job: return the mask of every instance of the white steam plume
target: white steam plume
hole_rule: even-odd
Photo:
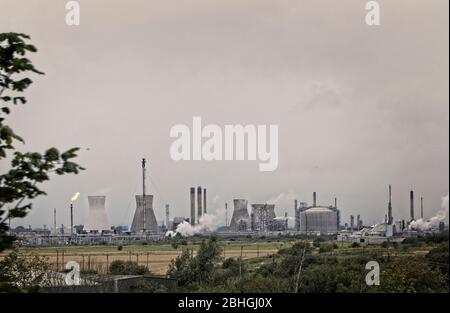
[[[219,204],[224,203],[219,195],[214,195],[212,202],[212,206],[216,207],[214,214],[208,213],[202,215],[200,219],[198,224],[192,225],[187,222],[183,222],[178,225],[176,231],[170,231],[166,232],[165,236],[174,236],[179,233],[181,235],[186,237],[207,232],[213,232],[217,230],[220,224],[224,224],[225,220],[225,208]]]
[[[185,237],[192,236],[198,234],[215,231],[218,227],[218,220],[217,216],[208,213],[203,215],[202,215],[200,219],[198,224],[192,225],[188,222],[184,221],[178,225],[175,232],[171,231],[166,232],[165,236],[174,236],[179,233],[181,235]]]
[[[274,204],[278,207],[283,207],[288,208],[293,207],[294,200],[298,198],[297,194],[291,191],[287,192],[288,193],[283,192],[265,202],[269,204]]]
[[[422,218],[415,221],[412,221],[410,225],[409,226],[410,229],[415,230],[423,230],[421,231],[429,230],[432,228],[436,228],[438,227],[440,222],[444,221],[448,218],[449,208],[449,194],[445,195],[447,196],[442,197],[441,201],[442,203],[442,209],[436,213],[436,215],[431,218],[427,221],[422,219]]]

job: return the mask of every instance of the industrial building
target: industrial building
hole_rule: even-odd
[[[337,202],[335,199],[335,206],[330,206],[326,207],[317,205],[317,201],[316,191],[313,194],[313,206],[309,207],[304,207],[300,210],[298,214],[299,222],[299,231],[307,234],[310,233],[329,234],[338,232],[340,225],[340,213],[337,207]]]
[[[272,225],[275,218],[276,217],[275,212],[275,205],[271,204],[252,204],[251,207],[252,208],[251,215],[251,227],[252,231],[262,232],[266,232],[273,229]]]

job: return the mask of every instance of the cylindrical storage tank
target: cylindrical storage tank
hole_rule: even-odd
[[[338,213],[336,210],[332,210],[328,208],[322,207],[313,207],[300,212],[300,232],[317,232],[321,234],[325,234],[336,233],[338,230]]]

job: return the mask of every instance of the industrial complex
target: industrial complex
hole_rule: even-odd
[[[295,199],[293,203],[293,209],[278,208],[272,203],[249,203],[247,199],[234,199],[231,219],[228,224],[228,203],[224,203],[225,211],[225,221],[214,226],[206,225],[207,207],[207,189],[200,186],[188,188],[190,202],[187,206],[186,216],[177,216],[170,218],[170,204],[165,204],[165,220],[158,225],[153,205],[155,196],[146,193],[146,160],[142,158],[142,194],[135,195],[136,207],[130,226],[113,227],[108,223],[107,200],[105,195],[91,195],[87,197],[89,205],[88,216],[85,225],[73,225],[73,200],[70,204],[71,216],[70,227],[61,226],[57,228],[57,209],[54,210],[53,223],[53,230],[41,229],[26,229],[14,230],[23,243],[31,245],[90,244],[105,242],[125,243],[129,241],[145,239],[157,240],[174,234],[186,235],[180,229],[191,228],[187,235],[216,233],[220,236],[273,236],[281,234],[307,236],[331,236],[336,240],[342,242],[377,243],[388,241],[401,241],[407,237],[447,228],[443,220],[431,223],[424,220],[423,196],[420,200],[420,219],[416,220],[414,190],[409,193],[410,216],[408,220],[394,219],[394,209],[392,203],[392,188],[389,184],[387,207],[379,215],[384,217],[384,222],[373,225],[365,225],[360,214],[349,216],[349,223],[341,223],[342,208],[338,208],[336,197],[333,205],[319,205],[317,193],[313,191],[311,204]],[[276,209],[283,209],[283,215],[277,216]],[[294,221],[290,226],[289,219]],[[78,198],[78,192],[73,199]],[[424,223],[428,227],[421,227]]]

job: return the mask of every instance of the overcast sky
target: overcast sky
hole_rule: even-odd
[[[164,203],[170,203],[172,216],[189,216],[189,187],[200,185],[208,189],[208,205],[211,212],[236,198],[247,198],[251,204],[278,198],[276,209],[278,215],[293,214],[293,198],[311,203],[313,190],[318,192],[318,204],[330,205],[337,196],[343,222],[348,222],[350,214],[359,214],[367,224],[383,220],[387,210],[387,185],[392,183],[394,218],[406,218],[409,213],[409,189],[415,189],[418,208],[420,195],[425,198],[426,216],[431,217],[440,207],[442,198],[449,190],[448,0],[381,0],[381,26],[370,27],[365,24],[365,1],[359,0],[157,0],[81,0],[81,26],[65,26],[65,0],[0,0],[0,31],[26,32],[40,51],[31,60],[47,75],[33,78],[35,83],[26,92],[29,103],[14,109],[8,121],[27,141],[21,150],[41,150],[53,146],[63,149],[75,146],[83,147],[78,162],[88,169],[78,176],[56,177],[43,186],[49,195],[33,201],[33,210],[25,219],[15,221],[13,225],[52,225],[52,208],[58,208],[58,224],[69,224],[69,199],[78,190],[82,195],[75,204],[75,224],[85,223],[88,195],[106,195],[110,224],[130,224],[135,206],[134,194],[140,193],[140,159],[149,158],[149,192],[155,195],[155,211],[158,222],[164,218]],[[172,161],[169,154],[171,126],[181,123],[191,125],[193,115],[201,116],[205,124],[279,124],[279,168],[273,172],[259,172],[257,161]]]

